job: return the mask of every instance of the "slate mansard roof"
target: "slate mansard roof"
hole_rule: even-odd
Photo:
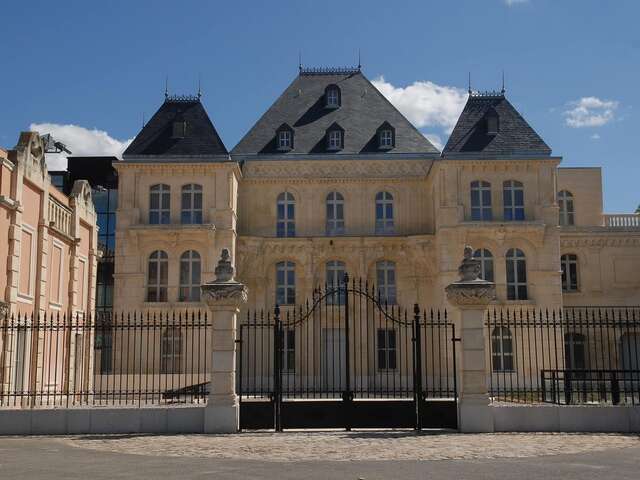
[[[489,94],[471,94],[443,151],[443,157],[466,156],[472,157],[480,154],[484,156],[551,156],[551,149],[518,112],[502,93],[498,92]],[[497,117],[497,133],[488,132],[488,120],[490,116]]]
[[[211,121],[200,100],[199,96],[180,97],[176,96],[167,96],[165,101],[153,116],[144,126],[123,154],[123,160],[152,160],[161,161],[165,159],[172,161],[192,161],[196,158],[219,161],[229,159],[228,152]],[[174,126],[175,122],[186,122],[185,136],[174,137]]]
[[[233,149],[231,153],[234,157],[265,157],[292,158],[301,155],[352,155],[357,154],[393,156],[399,154],[425,154],[434,158],[439,152],[371,83],[358,69],[301,69],[298,76]],[[337,126],[344,131],[344,143],[342,148],[335,153],[327,148],[326,135],[328,128]],[[281,127],[293,130],[293,148],[286,152],[279,151],[276,142],[276,132]],[[384,150],[379,147],[378,130],[386,122],[394,129],[394,147]],[[333,84],[340,89],[340,107],[331,109],[325,106],[325,89]]]

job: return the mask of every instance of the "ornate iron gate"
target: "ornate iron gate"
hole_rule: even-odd
[[[273,312],[248,312],[246,319],[240,326],[238,356],[238,392],[240,399],[240,424],[243,429],[273,428],[277,431],[288,428],[457,428],[457,402],[455,336],[454,325],[448,321],[446,312],[421,310],[416,304],[412,313],[390,302],[396,292],[384,291],[362,281],[350,281],[346,275],[344,282],[337,286],[329,285],[315,290],[312,299],[303,305],[275,307]]]

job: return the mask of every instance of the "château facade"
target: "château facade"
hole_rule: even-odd
[[[637,305],[640,301],[640,222],[637,214],[607,215],[603,212],[601,169],[597,168],[560,168],[561,161],[501,92],[471,93],[446,146],[440,153],[364,76],[360,69],[301,69],[298,76],[233,149],[228,152],[198,97],[168,97],[115,165],[119,178],[116,237],[114,311],[200,309],[200,284],[211,279],[222,248],[230,250],[238,279],[249,287],[248,308],[257,310],[304,303],[319,284],[339,282],[344,273],[375,285],[383,300],[407,307],[414,303],[437,306],[445,304],[444,287],[455,280],[463,245],[472,245],[481,261],[483,278],[496,282],[496,304],[550,308],[575,305]]]

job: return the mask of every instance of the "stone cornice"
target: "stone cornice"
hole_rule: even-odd
[[[360,161],[356,160],[338,160],[296,161],[256,161],[246,162],[243,168],[245,181],[266,180],[274,179],[280,181],[284,179],[296,179],[305,180],[330,179],[334,181],[344,179],[357,180],[372,179],[405,179],[426,178],[433,162],[422,160],[395,160],[391,161],[379,160]]]
[[[564,248],[579,247],[636,247],[640,246],[640,232],[634,234],[612,235],[588,235],[571,236],[571,237],[564,235],[560,237],[560,246]]]
[[[119,172],[125,170],[129,172],[182,174],[206,173],[215,170],[233,170],[237,177],[242,177],[242,172],[239,166],[236,162],[197,162],[193,163],[181,162],[114,162],[113,165]]]
[[[447,154],[438,160],[439,163],[444,163],[460,165],[487,165],[492,162],[503,165],[508,164],[521,165],[525,163],[538,164],[542,163],[559,164],[563,157],[555,156],[518,155],[505,155],[503,156],[489,155],[484,156],[476,154]]]

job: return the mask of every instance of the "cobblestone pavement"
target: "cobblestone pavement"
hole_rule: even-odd
[[[65,437],[58,440],[69,446],[105,452],[151,456],[256,460],[276,462],[301,461],[461,460],[471,459],[525,458],[554,455],[567,455],[627,448],[640,446],[640,437],[636,435],[594,434],[485,434],[421,433],[392,431],[382,432],[361,432],[300,432],[270,433],[243,433],[235,435],[112,436]]]

